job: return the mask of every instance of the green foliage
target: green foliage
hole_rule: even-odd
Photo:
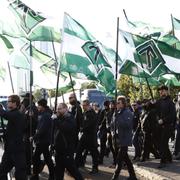
[[[131,76],[125,75],[121,75],[121,76],[117,83],[117,88],[120,93],[118,94],[121,95],[125,95],[125,96],[130,98],[132,102],[136,100],[148,99],[152,99],[151,98],[150,92],[147,85],[146,84],[142,84],[138,83],[134,84]],[[180,87],[170,87],[170,94],[172,98],[175,98],[177,94],[180,90]],[[153,95],[154,99],[160,98],[159,97],[159,93],[157,89],[159,88],[156,86],[151,86],[151,88]]]
[[[36,89],[33,94],[34,98],[36,102],[42,98],[42,94],[40,89]]]
[[[96,88],[95,82],[84,82],[86,83],[82,83],[81,88],[81,90],[89,89],[93,88],[91,89]]]

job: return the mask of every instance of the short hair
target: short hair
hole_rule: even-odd
[[[67,109],[68,107],[66,103],[59,103],[58,107],[60,104],[62,107]]]
[[[11,98],[11,101],[14,103],[16,103],[17,107],[20,106],[20,97],[17,95],[11,95],[7,98]]]
[[[83,100],[82,102],[88,104],[86,105],[90,105],[90,101],[86,99],[87,100]]]
[[[164,90],[168,91],[168,87],[165,85],[163,85],[158,88],[159,92],[160,90]]]
[[[68,96],[71,97],[76,98],[76,94],[74,93],[72,93]]]
[[[125,96],[118,96],[117,101],[121,101],[124,106],[126,107],[127,103],[127,100]]]
[[[109,106],[110,105],[110,101],[109,100],[105,100],[107,101],[104,101],[104,106]]]
[[[38,101],[38,105],[43,107],[46,108],[47,106],[47,100],[45,99],[41,99]]]

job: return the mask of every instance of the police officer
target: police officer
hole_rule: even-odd
[[[157,111],[159,119],[158,117],[158,123],[160,127],[161,132],[160,139],[161,137],[160,144],[160,154],[161,158],[159,168],[162,168],[166,166],[166,163],[171,162],[172,162],[172,156],[169,147],[168,143],[171,136],[172,136],[174,129],[176,118],[176,113],[175,106],[168,93],[168,87],[163,85],[164,86],[162,86],[158,88],[160,95],[161,98],[158,100],[157,105]]]
[[[32,139],[34,140],[36,147],[35,146],[35,151],[33,155],[33,175],[31,178],[31,180],[38,180],[39,178],[38,173],[39,175],[39,168],[41,164],[40,156],[43,154],[46,165],[47,164],[49,172],[49,179],[47,180],[54,180],[54,166],[51,157],[49,149],[49,147],[51,140],[51,114],[47,105],[47,100],[43,99],[42,99],[38,101],[38,109],[39,113],[38,118],[38,123],[37,127],[36,132]]]
[[[0,180],[7,180],[7,174],[14,166],[15,168],[15,176],[16,180],[26,180],[26,167],[25,150],[25,146],[23,140],[23,134],[25,127],[25,122],[23,114],[19,111],[20,101],[20,97],[16,95],[12,95],[8,97],[7,108],[8,106],[8,111],[6,111],[1,108],[0,111],[0,116],[8,120],[7,128],[5,134],[5,147],[4,154],[3,154],[0,166]]]
[[[83,134],[82,135],[79,142],[75,159],[78,166],[81,161],[82,157],[82,153],[85,149],[89,150],[92,156],[92,162],[93,164],[91,173],[93,174],[98,173],[98,153],[99,155],[97,148],[97,117],[94,110],[90,107],[90,103],[88,100],[84,100],[82,103],[83,110],[84,110],[83,114],[84,118],[82,130],[81,130]]]
[[[74,118],[71,113],[68,112],[68,108],[66,104],[61,102],[58,106],[57,111],[57,118],[53,121],[55,121],[55,149],[56,153],[55,158],[56,165],[55,170],[56,180],[62,180],[64,179],[64,175],[65,167],[71,175],[72,176],[77,180],[83,180],[83,178],[78,169],[75,163],[74,158],[75,145],[76,137],[75,139],[76,129],[76,124],[74,120]]]

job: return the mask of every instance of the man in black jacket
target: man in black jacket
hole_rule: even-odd
[[[56,153],[55,160],[56,164],[55,171],[56,180],[62,180],[64,179],[64,175],[65,167],[71,175],[76,179],[74,180],[83,180],[83,178],[78,169],[75,163],[74,158],[75,145],[76,137],[75,138],[76,130],[76,124],[74,120],[74,118],[71,113],[68,112],[68,108],[66,104],[61,102],[58,106],[57,111],[57,118],[53,121],[55,121],[55,149]]]
[[[78,166],[79,166],[80,163],[82,158],[82,153],[85,149],[89,150],[92,156],[92,161],[93,165],[91,173],[93,174],[98,173],[98,156],[99,154],[97,148],[97,117],[94,110],[90,107],[90,103],[88,100],[84,100],[82,104],[83,110],[84,110],[83,114],[84,118],[82,130],[81,130],[83,134],[82,135],[79,142],[75,159]]]
[[[175,127],[176,115],[176,113],[175,106],[168,93],[168,87],[166,86],[162,86],[158,89],[161,97],[157,103],[157,113],[159,118],[158,123],[160,127],[161,132],[160,151],[161,160],[160,163],[159,168],[164,168],[167,162],[172,162],[172,157],[171,152],[170,152],[168,143],[170,138],[171,137]]]
[[[38,118],[38,123],[37,127],[36,132],[32,139],[34,140],[36,146],[35,151],[33,155],[33,175],[31,178],[31,180],[38,180],[39,178],[38,173],[39,175],[39,168],[41,164],[40,156],[43,154],[46,165],[47,164],[49,172],[49,179],[47,180],[54,180],[54,166],[51,157],[49,149],[49,147],[51,140],[51,122],[52,124],[51,118],[51,114],[47,105],[47,100],[43,99],[42,99],[38,101],[38,109],[39,113]]]
[[[30,142],[30,137],[34,136],[35,134],[36,129],[38,120],[38,112],[37,107],[36,107],[34,102],[33,101],[34,97],[28,93],[27,93],[23,96],[23,102],[22,100],[20,110],[25,116],[25,122],[26,126],[25,128],[24,139],[23,137],[25,144],[26,159],[27,169],[27,175],[31,175],[31,167],[32,155],[33,151],[32,142]],[[32,102],[30,105],[30,97]]]
[[[74,93],[71,93],[69,97],[69,102],[71,106],[70,108],[70,112],[73,116],[76,124],[76,146],[77,146],[79,139],[79,135],[80,129],[82,126],[83,118],[82,109],[79,102],[77,101],[76,96]]]
[[[25,127],[25,122],[23,114],[19,112],[20,100],[19,96],[15,95],[12,95],[8,97],[8,101],[7,106],[9,110],[10,111],[6,111],[1,108],[0,111],[0,116],[8,120],[7,128],[5,134],[5,149],[0,166],[0,180],[7,180],[7,174],[14,166],[15,168],[15,176],[16,180],[26,180],[26,167],[25,150],[25,146],[23,142],[23,134]]]

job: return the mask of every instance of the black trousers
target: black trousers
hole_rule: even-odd
[[[116,169],[115,168],[114,176],[117,177],[118,177],[122,168],[122,163],[125,162],[127,166],[127,167],[130,177],[136,177],[132,163],[128,155],[127,150],[128,152],[128,148],[127,146],[123,146],[122,148],[121,146],[118,152],[117,159],[116,158],[117,162]]]
[[[83,178],[76,165],[75,161],[73,157],[73,155],[64,155],[64,154],[62,155],[57,153],[55,157],[56,166],[55,167],[55,179],[58,180],[63,180],[64,178],[64,174],[66,168],[70,174],[73,176],[75,180],[83,180]]]
[[[34,154],[33,155],[33,174],[38,175],[39,173],[39,169],[41,164],[41,160],[40,158],[41,154],[43,154],[45,162],[46,163],[48,167],[49,173],[50,176],[54,176],[54,165],[52,160],[51,157],[49,149],[49,145],[47,144],[37,144],[35,150]]]
[[[78,167],[80,163],[81,164],[83,157],[82,159],[82,154],[85,149],[89,151],[90,151],[90,152],[92,156],[92,158],[93,168],[97,168],[98,167],[98,163],[99,153],[97,149],[97,138],[95,137],[87,137],[84,135],[83,134],[80,140],[78,145],[75,159],[75,160]]]
[[[155,158],[158,158],[159,156],[159,152],[158,154],[157,148],[156,150],[152,140],[152,135],[149,133],[144,133],[144,149],[142,154],[142,158],[145,159],[147,158],[148,159],[151,152],[153,154]]]
[[[111,133],[108,133],[107,139],[110,151],[112,152],[113,158],[113,163],[116,164],[116,160],[117,154],[115,151],[113,144],[113,138]]]
[[[32,157],[31,157],[33,153],[33,149],[32,144],[30,141],[26,140],[25,145],[26,159],[27,174],[30,174],[31,170],[31,166],[32,162],[31,161]]]
[[[107,136],[107,132],[101,132],[100,135],[100,157],[99,157],[101,162],[102,160],[103,162],[103,159],[106,153],[107,147],[106,148]]]
[[[159,162],[163,163],[167,163],[168,161],[172,161],[172,155],[169,148],[169,140],[171,136],[172,132],[172,129],[168,127],[166,128],[162,128],[161,138],[160,151],[161,161]]]
[[[26,174],[26,163],[25,152],[19,152],[9,153],[5,151],[2,157],[1,163],[0,166],[0,180],[8,180],[7,176],[8,172],[10,172],[13,167],[15,167],[15,179],[18,180],[25,180],[27,179]]]

